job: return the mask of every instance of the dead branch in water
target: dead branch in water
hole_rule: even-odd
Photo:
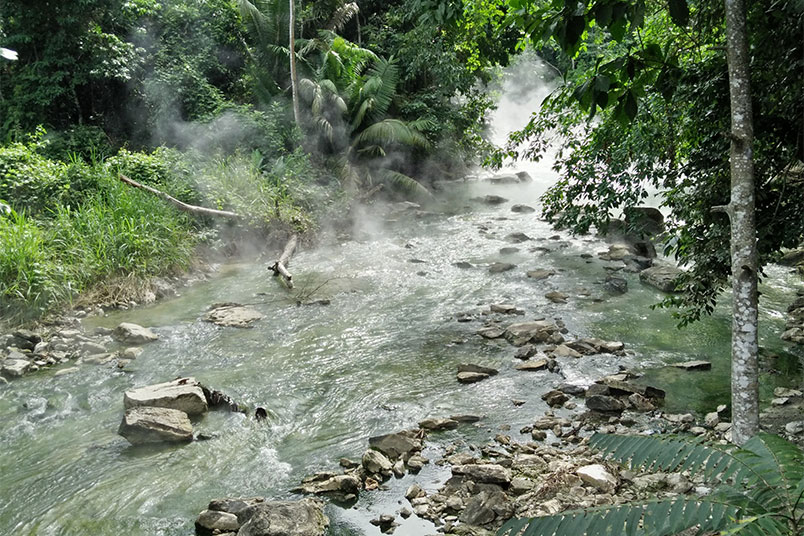
[[[198,215],[221,217],[233,219],[243,219],[240,215],[232,212],[212,209],[187,204],[157,189],[144,185],[133,180],[122,174],[119,174],[119,179],[123,182],[137,188],[145,190],[164,199],[172,204],[182,211]]]
[[[273,270],[275,276],[282,276],[282,279],[289,289],[293,289],[294,287],[291,273],[287,270],[287,266],[289,266],[290,260],[298,244],[298,235],[293,234],[288,241],[279,259],[271,267],[272,272]]]

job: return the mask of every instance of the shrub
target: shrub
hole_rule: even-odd
[[[70,187],[66,174],[66,163],[48,159],[37,151],[44,145],[38,138],[26,143],[17,142],[0,147],[0,198],[8,202],[15,211],[32,216],[42,213],[45,209],[55,207]]]

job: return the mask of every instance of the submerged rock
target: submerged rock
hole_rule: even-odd
[[[534,208],[527,205],[521,204],[516,204],[511,207],[511,211],[517,213],[531,213],[536,212]]]
[[[527,277],[531,279],[538,280],[536,281],[546,279],[551,276],[556,274],[553,270],[543,269],[538,269],[532,270],[526,272]]]
[[[497,205],[502,204],[508,202],[508,199],[495,195],[487,195],[485,196],[472,198],[471,200],[481,202],[490,205]]]
[[[181,378],[174,381],[137,388],[124,393],[124,405],[126,409],[138,407],[156,407],[167,408],[181,411],[189,415],[197,415],[205,413],[208,409],[208,404],[201,385],[193,378]]]
[[[127,410],[117,432],[129,441],[132,445],[136,445],[159,442],[188,442],[193,440],[193,432],[191,423],[187,414],[179,410],[160,407],[138,407]]]
[[[203,320],[224,327],[234,327],[245,328],[250,327],[255,322],[263,318],[262,314],[249,307],[234,303],[228,303],[226,304],[216,304],[204,315]]]
[[[674,363],[670,364],[671,367],[678,368],[686,370],[710,370],[712,367],[712,363],[707,361],[697,360],[691,361]]]
[[[517,266],[510,263],[497,262],[493,262],[488,268],[488,272],[492,274],[496,274],[501,273],[512,270]]]

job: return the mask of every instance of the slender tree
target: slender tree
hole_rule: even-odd
[[[291,84],[292,98],[294,114],[294,118],[297,126],[301,127],[300,116],[300,111],[298,91],[298,76],[296,68],[295,37],[295,0],[289,0],[289,52],[290,64]]]
[[[758,311],[757,276],[758,271],[753,154],[754,139],[751,98],[745,0],[725,0],[727,52],[729,76],[731,119],[731,147],[730,152],[731,194],[730,203],[724,207],[716,207],[729,215],[731,226],[731,259],[733,296],[732,353],[732,440],[740,446],[759,432],[758,413],[758,344],[757,333]]]

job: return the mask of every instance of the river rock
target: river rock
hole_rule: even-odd
[[[551,390],[540,397],[550,406],[555,407],[561,406],[569,400],[569,396],[559,390]]]
[[[787,252],[777,261],[779,265],[788,266],[795,266],[803,262],[804,262],[804,248],[799,248]]]
[[[502,247],[504,248],[500,248],[499,253],[503,255],[509,255],[514,254],[520,251],[520,249],[516,247]]]
[[[491,304],[490,307],[490,311],[494,313],[510,314],[514,314],[519,315],[524,314],[524,311],[517,309],[515,305],[511,304]]]
[[[263,318],[263,315],[257,311],[249,307],[234,303],[228,303],[226,304],[216,304],[204,315],[203,320],[220,326],[227,327],[249,328],[255,322]]]
[[[568,346],[565,344],[560,344],[554,349],[550,352],[553,356],[558,357],[569,357],[578,358],[583,357],[581,353]]]
[[[479,365],[467,363],[463,364],[458,364],[458,372],[460,373],[464,372],[473,373],[484,374],[489,376],[498,374],[498,370],[490,367],[486,367]]]
[[[119,341],[126,344],[132,344],[137,345],[155,341],[159,338],[154,332],[149,329],[133,323],[121,323],[115,330],[113,336]]]
[[[664,292],[671,293],[677,292],[675,281],[679,276],[683,274],[683,270],[671,265],[656,265],[642,271],[639,275],[641,282],[654,287]]]
[[[488,328],[483,328],[477,331],[477,334],[487,339],[496,339],[501,337],[505,334],[505,330],[501,328],[495,327],[486,327]]]
[[[520,243],[532,240],[532,238],[525,234],[521,232],[517,232],[506,235],[505,240],[512,243]]]
[[[197,415],[205,413],[209,408],[201,386],[194,378],[181,378],[170,382],[141,387],[125,392],[124,399],[124,404],[127,409],[141,406],[169,408],[181,411],[189,415]]]
[[[2,368],[1,370],[2,374],[10,378],[22,376],[31,369],[31,362],[25,359],[16,359],[10,358],[2,361]]]
[[[611,294],[618,295],[624,294],[627,292],[628,288],[627,280],[623,278],[614,276],[608,276],[603,284],[603,289]]]
[[[537,269],[535,270],[531,270],[526,272],[527,277],[536,280],[541,280],[546,279],[551,276],[556,274],[553,270],[541,269]]]
[[[510,484],[512,478],[511,471],[500,465],[496,464],[471,464],[467,465],[459,465],[451,467],[453,475],[461,476],[476,483],[495,484],[506,486]]]
[[[458,427],[459,423],[458,421],[450,418],[430,418],[419,422],[419,427],[425,430],[432,431],[436,431],[454,429]]]
[[[525,360],[529,359],[538,353],[538,348],[534,345],[528,344],[517,349],[515,353],[514,357],[518,359]]]
[[[219,534],[225,532],[236,532],[241,527],[236,515],[226,512],[210,510],[204,510],[199,515],[195,522],[195,531],[197,536],[211,536],[214,534]]]
[[[342,474],[320,473],[303,479],[301,485],[293,490],[301,493],[318,495],[329,494],[335,495],[345,499],[351,498],[359,493],[362,485],[361,480],[353,474]]]
[[[567,303],[568,295],[559,291],[551,291],[544,295],[550,301],[554,303]]]
[[[586,398],[586,406],[591,410],[602,412],[619,412],[625,409],[624,404],[619,400],[611,396],[599,395],[594,395]]]
[[[483,380],[487,379],[491,376],[489,374],[473,372],[460,372],[456,374],[456,378],[459,383],[468,384],[476,383]]]
[[[160,407],[135,407],[126,411],[117,433],[124,437],[133,445],[160,442],[187,442],[193,440],[193,432],[191,423],[187,414],[179,410]]]
[[[504,520],[510,518],[514,513],[514,508],[507,496],[502,490],[495,486],[485,486],[479,493],[473,494],[466,504],[465,508],[459,517],[460,521],[470,526],[484,526],[493,523],[497,520]]]
[[[697,360],[692,361],[673,363],[669,366],[686,370],[710,370],[712,367],[712,363],[707,361]]]
[[[389,477],[393,469],[393,465],[389,459],[377,450],[369,449],[362,456],[361,462],[366,471],[372,474],[381,474]]]
[[[585,484],[592,486],[602,491],[607,492],[613,491],[617,485],[617,478],[604,466],[600,464],[593,464],[576,469],[576,473]]]
[[[535,209],[532,207],[527,205],[521,204],[516,204],[511,207],[511,211],[517,213],[534,213]]]
[[[796,421],[790,422],[785,425],[785,431],[792,435],[798,435],[804,433],[804,420],[800,421]]]
[[[544,358],[539,359],[526,361],[514,367],[518,370],[527,371],[540,371],[548,368],[548,360]]]
[[[508,202],[508,199],[495,195],[485,195],[487,196],[473,198],[470,200],[481,202],[485,204],[492,205],[497,205],[502,204]]]
[[[653,236],[661,233],[664,229],[664,217],[660,210],[654,207],[628,207],[623,211],[626,225],[637,235],[642,235]]]
[[[237,516],[238,520],[242,525],[236,536],[324,536],[329,525],[329,520],[323,512],[323,505],[318,501],[306,499],[299,501],[275,501],[259,503],[242,510]]]
[[[515,269],[516,265],[509,263],[498,262],[494,262],[488,267],[488,272],[492,274],[496,274],[505,272]]]
[[[416,430],[408,430],[369,438],[369,446],[377,450],[382,453],[390,459],[395,460],[402,456],[407,456],[422,449],[422,443],[420,437],[420,431]]]
[[[514,346],[522,346],[530,342],[538,343],[547,341],[550,336],[558,331],[558,327],[553,321],[542,320],[538,321],[533,321],[517,323],[507,326],[505,336]]]

